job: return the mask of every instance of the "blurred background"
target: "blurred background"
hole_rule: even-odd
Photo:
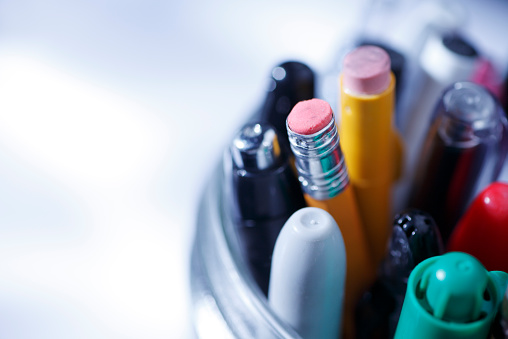
[[[398,42],[412,39],[408,24],[435,12],[415,11],[424,1],[409,0],[361,1],[204,1],[116,0],[98,1],[28,0],[0,1],[0,338],[194,338],[190,314],[189,261],[199,197],[232,134],[263,101],[270,69],[286,60],[304,61],[321,75],[333,68],[340,49],[358,32],[365,28]],[[481,51],[489,55],[503,73],[508,69],[508,2],[500,0],[443,1],[456,15],[449,20],[457,20]]]

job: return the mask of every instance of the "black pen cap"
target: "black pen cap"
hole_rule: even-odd
[[[409,208],[396,215],[394,219],[392,236],[389,245],[389,254],[384,263],[384,269],[385,273],[402,275],[407,278],[414,267],[427,258],[438,255],[443,254],[443,245],[439,229],[431,215],[419,209]]]
[[[260,113],[259,120],[270,123],[276,130],[280,137],[279,141],[283,148],[289,147],[286,130],[286,120],[288,115],[292,109],[298,102],[311,99],[315,97],[315,75],[311,68],[302,62],[294,61],[288,61],[278,65],[272,69],[269,81],[266,98]]]
[[[287,152],[279,146],[278,135],[275,129],[268,123],[255,123],[247,123],[235,137],[230,148],[233,165],[233,187],[234,197],[241,219],[262,220],[288,216],[298,209],[305,206],[303,195],[297,178],[290,166]]]
[[[358,305],[356,312],[357,338],[393,338],[406,292],[408,279],[411,272],[418,264],[426,259],[443,253],[443,245],[438,227],[431,216],[427,213],[421,210],[411,208],[402,211],[394,217],[392,234],[388,247],[387,255],[381,265],[378,279],[369,291],[365,293]]]

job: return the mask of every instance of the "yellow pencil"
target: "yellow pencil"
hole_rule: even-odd
[[[309,206],[322,208],[332,215],[340,228],[346,248],[346,286],[343,320],[344,338],[354,338],[354,312],[355,306],[362,294],[369,288],[375,277],[375,271],[372,262],[353,191],[349,183],[348,171],[339,144],[339,137],[331,108],[327,102],[317,99],[298,102],[289,115],[287,121],[288,134],[292,151],[295,156],[295,162],[304,193],[306,201]]]

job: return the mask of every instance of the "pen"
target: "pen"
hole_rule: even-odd
[[[271,257],[277,236],[287,219],[297,210],[306,206],[299,183],[289,164],[287,155],[278,146],[276,130],[267,123],[248,123],[237,133],[230,147],[232,191],[236,229],[244,257],[255,280],[265,295],[267,295],[270,270]]]
[[[418,94],[410,107],[406,123],[403,128],[403,133],[406,146],[405,171],[398,189],[397,206],[403,208],[405,203],[410,200],[412,184],[415,179],[415,174],[419,161],[419,156],[422,150],[427,130],[432,122],[434,109],[443,91],[455,82],[471,80],[479,58],[476,48],[461,34],[456,31],[452,32],[435,32],[427,37],[418,58],[420,70]]]
[[[407,140],[409,152],[418,152],[422,145],[426,129],[431,121],[433,109],[443,90],[450,86],[453,82],[470,80],[475,70],[478,59],[478,53],[475,47],[463,36],[457,32],[445,32],[432,34],[428,37],[423,47],[419,57],[419,62],[423,72],[422,86],[420,94],[418,98],[415,102],[406,128],[405,139]]]
[[[280,233],[274,249],[268,297],[269,304],[276,314],[290,325],[304,338],[336,339],[340,337],[341,320],[343,304],[346,266],[346,256],[343,239],[337,223],[329,213],[321,209],[312,207],[306,207],[294,213],[285,224]]]
[[[424,149],[420,157],[420,162],[415,178],[412,199],[412,206],[425,210],[431,214],[440,228],[443,239],[446,244],[453,229],[473,195],[478,185],[495,181],[507,151],[501,147],[506,127],[506,119],[499,106],[490,93],[481,86],[468,82],[457,82],[445,91],[436,109],[436,118],[428,133]]]
[[[258,118],[259,121],[268,122],[275,128],[279,137],[279,144],[291,155],[286,128],[286,120],[291,110],[299,101],[311,99],[315,97],[315,77],[314,73],[309,66],[301,62],[293,61],[287,61],[273,68],[270,76],[267,94]]]
[[[498,270],[508,272],[508,248],[507,244],[508,236],[508,184],[499,182],[495,182],[490,185],[475,198],[462,217],[453,231],[449,241],[448,248],[451,251],[460,251],[465,252],[474,256],[489,270]]]
[[[356,318],[357,338],[393,338],[406,292],[408,277],[416,265],[426,259],[443,253],[443,245],[438,228],[431,216],[426,212],[415,209],[408,209],[395,216],[387,254],[380,266],[378,278],[372,287],[363,296],[356,309]]]
[[[375,272],[372,264],[368,247],[361,223],[353,192],[349,183],[349,177],[345,161],[340,147],[338,134],[332,110],[328,103],[318,98],[299,102],[290,113],[287,120],[287,128],[290,145],[295,157],[295,163],[306,201],[309,206],[322,208],[331,214],[338,224],[344,239],[347,256],[347,264],[344,331],[346,337],[353,337],[354,329],[353,316],[354,306],[362,294],[373,281]]]
[[[409,277],[407,291],[399,321],[395,334],[395,339],[410,338],[417,339],[422,338],[486,338],[501,302],[508,283],[508,274],[500,271],[489,272],[473,257],[463,252],[450,252],[443,255],[430,258],[419,264],[412,272]]]
[[[352,186],[354,190],[368,243],[376,266],[385,255],[387,243],[390,233],[389,221],[391,212],[390,208],[391,186],[401,165],[401,145],[394,128],[394,90],[395,84],[394,77],[390,70],[390,60],[388,55],[383,49],[373,46],[361,46],[349,53],[344,59],[343,71],[340,79],[341,85],[341,122],[340,126],[341,144],[349,170]]]

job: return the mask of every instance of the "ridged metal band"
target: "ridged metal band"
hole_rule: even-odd
[[[346,188],[349,183],[349,178],[347,169],[339,142],[339,137],[333,116],[330,123],[320,131],[314,134],[308,135],[304,135],[293,132],[286,123],[291,149],[295,157],[295,163],[299,176],[303,191],[315,199],[320,200],[324,200],[332,198],[336,196]]]

